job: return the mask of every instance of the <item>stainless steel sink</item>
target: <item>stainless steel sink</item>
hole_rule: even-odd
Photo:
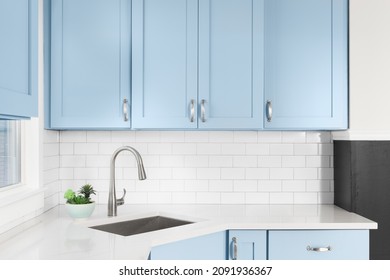
[[[193,222],[182,220],[170,218],[162,216],[154,216],[150,217],[138,219],[119,222],[113,223],[94,226],[90,227],[90,228],[103,231],[112,233],[124,236],[128,236],[138,234],[154,231],[175,227],[181,226],[193,223]]]

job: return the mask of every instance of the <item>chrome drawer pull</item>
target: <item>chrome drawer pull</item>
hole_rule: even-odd
[[[232,260],[237,260],[238,250],[237,242],[237,238],[235,237],[232,238],[233,246],[233,253]]]
[[[201,101],[201,120],[202,122],[206,122],[206,112],[205,105],[206,101],[207,100],[203,99]]]
[[[128,101],[127,99],[123,99],[123,118],[126,123],[128,120]]]
[[[195,100],[193,99],[191,99],[190,106],[190,122],[194,122],[195,118]]]
[[[327,252],[331,251],[331,247],[330,246],[326,247],[315,247],[307,246],[307,251],[322,252]]]
[[[269,100],[267,100],[266,105],[266,114],[267,122],[271,122],[272,120],[272,102]]]

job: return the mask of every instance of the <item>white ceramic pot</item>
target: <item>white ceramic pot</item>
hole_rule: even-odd
[[[95,202],[91,202],[93,203],[85,204],[70,204],[66,203],[65,206],[68,213],[72,218],[77,219],[85,219],[91,216],[95,208]]]

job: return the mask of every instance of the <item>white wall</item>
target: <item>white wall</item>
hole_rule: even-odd
[[[109,180],[109,170],[110,158],[114,150],[123,145],[135,146],[143,157],[148,179],[144,181],[138,181],[135,160],[130,153],[119,155],[117,159],[117,197],[121,196],[123,187],[128,190],[126,203],[170,203],[263,204],[333,204],[333,146],[329,132],[249,132],[234,131],[215,132],[179,131],[174,132],[164,131],[116,131],[110,132],[62,131],[60,135],[60,177],[62,188],[59,201],[64,204],[63,193],[67,188],[78,189],[82,184],[90,183],[98,190],[98,203],[107,203]],[[54,154],[56,150],[56,144],[52,144]]]
[[[335,139],[368,140],[379,140],[383,139],[390,140],[390,0],[350,0],[350,44],[349,48],[350,60],[350,128],[348,132],[334,133]]]

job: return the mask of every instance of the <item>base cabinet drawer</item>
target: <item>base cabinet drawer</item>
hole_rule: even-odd
[[[269,260],[369,260],[369,230],[270,230],[268,238]]]

